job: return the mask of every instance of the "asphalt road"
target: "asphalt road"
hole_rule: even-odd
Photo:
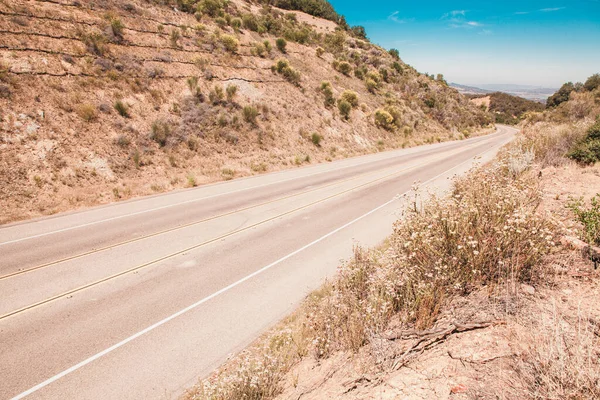
[[[392,225],[407,200],[400,195],[410,190],[416,180],[439,191],[448,187],[450,176],[467,171],[474,163],[489,160],[501,146],[512,139],[515,129],[500,126],[497,133],[488,136],[383,153],[226,182],[0,227],[0,398],[81,399],[143,399],[174,398],[295,308],[306,295],[334,273],[341,260],[351,256],[354,244],[374,246],[391,233]]]

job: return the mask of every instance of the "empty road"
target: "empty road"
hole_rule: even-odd
[[[450,176],[467,171],[476,161],[490,160],[501,146],[511,140],[516,130],[501,126],[494,135],[382,153],[247,178],[99,207],[0,227],[0,398],[65,399],[151,399],[174,398],[295,308],[304,297],[334,273],[341,260],[351,256],[353,244],[375,245],[391,233],[392,225],[405,201],[400,195],[409,191],[415,181],[441,189],[448,188]]]

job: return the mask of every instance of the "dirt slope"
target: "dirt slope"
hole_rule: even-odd
[[[490,118],[454,90],[414,70],[382,49],[336,29],[335,23],[298,12],[292,13],[243,1],[231,2],[214,17],[181,11],[168,2],[92,0],[0,0],[0,180],[0,223],[215,181],[388,149],[463,137],[476,133]],[[342,116],[337,105],[345,89],[357,93],[347,119]],[[323,81],[331,82],[330,104],[325,105],[326,93],[320,88]],[[285,55],[276,46],[277,37],[288,37]],[[376,111],[385,108],[391,112],[376,124]],[[346,59],[351,67],[347,75],[337,71],[340,65]],[[288,68],[272,69],[282,57],[288,60]],[[272,50],[265,50],[264,41],[268,41]],[[325,48],[318,57],[317,47]]]

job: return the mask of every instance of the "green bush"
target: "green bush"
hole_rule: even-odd
[[[175,47],[179,47],[179,41],[181,37],[180,31],[177,29],[173,29],[170,34],[170,41],[172,46]]]
[[[338,109],[342,117],[347,120],[350,118],[350,114],[352,109],[352,105],[348,102],[344,100],[340,99],[339,101],[338,99]]]
[[[232,53],[236,53],[238,49],[239,45],[239,41],[233,36],[224,34],[226,35],[221,35],[221,43],[222,43],[226,50]]]
[[[367,78],[365,82],[366,87],[369,92],[375,94],[379,86],[379,84],[374,80],[370,78]]]
[[[209,98],[210,102],[214,105],[217,105],[221,103],[224,99],[225,95],[223,89],[220,85],[215,85],[213,89],[209,94]]]
[[[269,54],[272,50],[272,46],[269,40],[264,40],[263,44],[265,48],[265,49]]]
[[[253,125],[257,125],[257,118],[259,114],[258,109],[253,106],[245,106],[243,109],[243,117],[245,121]]]
[[[322,57],[325,51],[322,47],[317,47],[316,52],[316,56],[320,58],[321,57]]]
[[[325,100],[324,102],[326,107],[330,107],[334,105],[335,104],[335,100],[331,83],[324,80],[321,84],[320,90],[323,94],[325,96]]]
[[[196,10],[202,14],[206,14],[213,18],[223,16],[223,9],[226,1],[216,0],[202,0],[197,3]]]
[[[400,60],[399,51],[396,49],[393,48],[389,50],[389,54],[396,60]]]
[[[111,31],[116,41],[120,41],[123,39],[124,29],[124,25],[120,19],[115,17],[110,17],[109,19]]]
[[[233,18],[231,21],[230,26],[236,31],[238,31],[242,26],[243,21],[239,18]]]
[[[164,147],[166,145],[169,138],[172,134],[171,126],[167,121],[157,120],[152,123],[151,130],[150,139],[158,143],[160,147]]]
[[[315,146],[320,147],[320,143],[322,139],[322,136],[315,132],[315,133],[312,134],[311,139],[312,142]]]
[[[570,96],[571,92],[575,91],[575,86],[572,82],[568,82],[563,84],[559,90],[547,99],[546,104],[547,108],[552,108],[557,106],[564,102],[568,101]]]
[[[124,103],[120,100],[118,100],[114,103],[114,107],[117,112],[123,117],[128,118],[130,117],[129,111],[129,107]]]
[[[300,82],[300,73],[294,69],[289,65],[289,61],[286,59],[279,59],[273,67],[272,65],[272,70],[277,72],[281,74],[285,79],[294,84],[298,86]]]
[[[229,84],[226,89],[227,97],[228,101],[230,101],[230,102],[234,99],[236,94],[237,94],[238,88],[237,86],[233,84]]]
[[[259,27],[258,21],[255,15],[253,14],[244,14],[242,17],[243,26],[247,29],[253,31],[258,31]]]
[[[584,84],[584,89],[588,91],[592,91],[600,87],[600,74],[597,73],[589,77]]]
[[[340,99],[345,101],[349,103],[353,107],[357,107],[359,104],[358,94],[355,92],[351,90],[345,90],[340,97]]]
[[[285,54],[287,51],[286,46],[287,48],[287,42],[286,40],[282,38],[278,38],[276,41],[276,46],[280,52]]]
[[[591,199],[589,208],[586,208],[583,199],[581,198],[577,200],[571,200],[568,205],[584,228],[583,237],[586,242],[590,244],[600,245],[600,193]]]
[[[588,165],[594,164],[600,160],[600,116],[594,125],[588,129],[586,137],[576,144],[574,148],[570,150],[567,156],[581,164]]]
[[[337,63],[337,70],[341,73],[347,76],[349,76],[352,71],[352,67],[348,62],[344,61]]]
[[[266,50],[266,49],[262,43],[258,42],[254,44],[251,50],[251,54],[262,58],[265,56]]]
[[[390,113],[382,109],[380,109],[375,112],[375,124],[387,130],[392,130],[393,126],[394,119]]]

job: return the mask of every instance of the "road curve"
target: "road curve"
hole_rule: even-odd
[[[0,227],[0,398],[65,399],[153,399],[174,398],[291,311],[306,294],[334,274],[339,261],[350,256],[354,243],[373,246],[388,236],[405,200],[399,195],[408,191],[416,180],[438,190],[448,188],[450,176],[465,172],[476,162],[489,160],[517,131],[500,125],[496,133],[488,136],[388,152],[226,182]]]

